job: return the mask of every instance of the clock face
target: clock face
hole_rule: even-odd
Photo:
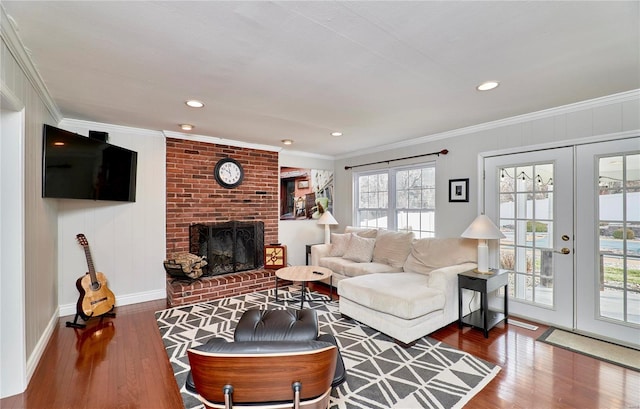
[[[214,176],[220,185],[226,188],[234,188],[241,184],[244,174],[243,169],[239,162],[230,158],[220,159],[216,165],[214,171]]]

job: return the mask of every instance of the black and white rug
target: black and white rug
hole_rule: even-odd
[[[428,337],[421,338],[413,347],[405,349],[394,343],[391,338],[355,321],[343,319],[339,312],[337,301],[329,302],[328,297],[315,293],[311,295],[316,300],[305,304],[305,308],[317,309],[320,333],[332,333],[337,339],[347,371],[347,381],[333,390],[330,408],[460,408],[466,403],[498,374],[500,367]],[[174,308],[156,312],[157,323],[186,408],[203,408],[198,397],[186,391],[184,385],[189,369],[187,349],[206,343],[212,337],[222,337],[232,342],[235,325],[245,310],[254,308],[267,309],[296,309],[300,307],[299,288],[294,286],[279,290],[279,302],[275,303],[274,290],[259,292],[218,300]]]

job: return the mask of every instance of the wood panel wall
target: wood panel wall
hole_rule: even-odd
[[[22,217],[22,231],[11,231],[11,243],[1,243],[0,248],[17,250],[4,253],[2,257],[24,257],[21,270],[2,271],[5,290],[24,292],[18,296],[20,305],[3,305],[6,314],[0,322],[0,332],[2,336],[2,353],[0,359],[4,362],[0,373],[0,377],[7,381],[1,388],[2,394],[16,392],[15,388],[25,387],[46,345],[58,308],[56,256],[57,211],[55,202],[46,201],[41,198],[42,150],[42,128],[44,123],[55,125],[56,121],[22,67],[6,44],[3,37],[0,52],[0,81],[5,95],[10,95],[22,109],[23,120],[20,129],[11,129],[11,134],[3,134],[1,138],[14,138],[14,144],[20,146],[11,155],[22,156],[16,159],[24,169],[21,175],[14,175],[13,182],[21,184],[22,197],[3,198],[24,206],[22,215],[3,215],[7,217]],[[1,171],[11,175],[16,170],[3,162]],[[17,111],[18,107],[2,106],[3,110]]]

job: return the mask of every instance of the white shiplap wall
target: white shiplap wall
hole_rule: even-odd
[[[23,206],[23,231],[3,232],[1,249],[14,248],[10,254],[3,252],[2,257],[24,257],[23,270],[18,272],[13,269],[1,270],[3,291],[24,291],[9,300],[1,299],[2,319],[0,323],[0,335],[2,346],[0,358],[0,393],[2,397],[21,392],[26,386],[36,366],[57,321],[58,305],[56,259],[57,211],[55,203],[47,203],[41,199],[41,175],[42,129],[44,123],[55,124],[57,120],[48,105],[44,103],[42,95],[34,86],[34,78],[28,74],[28,67],[18,62],[6,41],[8,26],[3,12],[2,39],[0,54],[0,82],[2,89],[3,101],[8,94],[13,102],[9,107],[3,105],[3,110],[20,110],[20,123],[10,128],[3,126],[3,138],[14,138],[14,155],[23,155],[21,159],[22,174],[12,178],[3,179],[3,183],[23,183],[21,198],[13,198]],[[0,165],[2,172],[15,173],[16,169],[4,160]],[[14,320],[21,320],[20,331],[12,330],[19,324]],[[11,246],[4,240],[12,240]],[[9,191],[2,186],[3,192]]]
[[[124,305],[166,297],[165,276],[162,263],[165,257],[165,217],[166,205],[165,172],[165,138],[161,132],[96,123],[64,119],[58,127],[86,136],[90,130],[109,132],[109,143],[138,152],[136,199],[133,203],[108,201],[45,199],[58,202],[58,254],[60,315],[74,314],[78,294],[74,281],[88,270],[85,255],[75,238],[78,233],[83,233],[87,238],[96,270],[106,274],[109,288],[115,293],[117,305]]]

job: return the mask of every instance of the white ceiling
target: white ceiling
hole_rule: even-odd
[[[282,139],[294,139],[292,150],[342,157],[376,147],[593,98],[640,88],[640,2],[499,2],[393,2],[297,2],[129,1],[123,2],[1,1],[7,13],[15,20],[20,36],[64,117],[135,127],[179,132],[178,123],[195,124],[192,133],[278,147]],[[481,93],[475,90],[477,84],[492,78],[501,82],[495,91]],[[188,109],[183,102],[191,97],[201,100],[207,105],[201,110]],[[345,133],[341,138],[328,135],[334,129]]]

